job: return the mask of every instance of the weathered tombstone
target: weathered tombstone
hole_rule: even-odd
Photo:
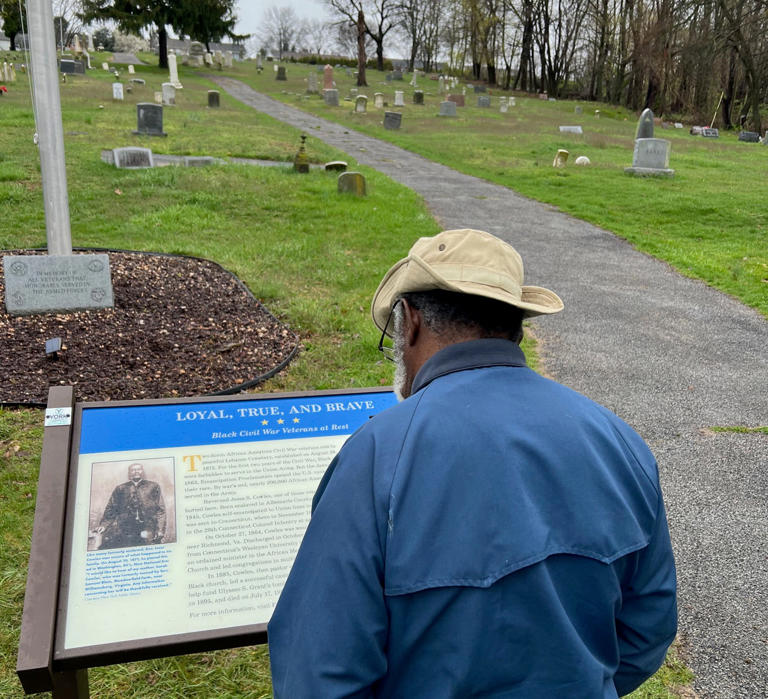
[[[490,96],[484,95],[480,95],[477,99],[477,106],[481,108],[489,108],[491,105],[491,100]]]
[[[102,69],[105,71],[110,71],[108,63],[104,62],[102,64]]]
[[[211,156],[183,156],[183,163],[185,167],[203,167],[215,164],[217,160]]]
[[[357,95],[355,103],[355,113],[366,113],[367,109],[367,104],[368,98],[364,95]]]
[[[308,76],[307,81],[307,85],[306,94],[318,94],[318,83],[317,72],[311,70]]]
[[[207,94],[208,96],[208,108],[219,108],[220,104],[220,95],[219,91],[215,90],[208,90]]]
[[[581,135],[583,134],[583,128],[579,125],[573,125],[575,126],[567,125],[563,125],[559,126],[560,133],[569,133]]]
[[[64,74],[75,74],[75,60],[71,59],[66,59],[62,58],[60,61],[60,72]]]
[[[475,94],[481,93],[485,93],[487,92],[487,88],[485,84],[476,84],[478,85],[474,85],[474,90]]]
[[[277,66],[276,76],[276,80],[281,81],[286,81],[287,79],[286,74],[286,70],[284,66]]]
[[[396,90],[394,94],[394,106],[401,107],[405,106],[404,99],[404,91]]]
[[[553,162],[553,167],[561,168],[565,166],[570,152],[564,149],[559,149],[557,152]]]
[[[140,78],[132,78],[131,77],[130,82],[136,85],[144,86],[146,85],[146,81],[144,79]]]
[[[323,70],[323,78],[324,82],[323,84],[324,90],[330,90],[334,88],[333,69],[331,65],[327,64]]]
[[[654,138],[654,116],[652,111],[650,108],[646,108],[641,114],[639,118],[636,130],[635,139],[645,138]]]
[[[192,56],[202,57],[205,53],[205,46],[200,42],[194,41],[190,43],[189,50],[189,55]]]
[[[208,52],[205,52],[203,56],[204,65],[213,66],[213,57],[212,53]],[[260,65],[259,68],[261,67]]]
[[[759,133],[755,132],[747,131],[741,131],[738,136],[738,140],[743,142],[754,143],[759,143],[760,139]]]
[[[173,53],[169,53],[168,56],[169,78],[169,82],[177,89],[182,89],[182,85],[179,80],[178,74],[177,59],[176,55]]]
[[[84,255],[5,255],[3,259],[5,283],[5,301],[7,313],[13,315],[106,308],[114,306],[108,254],[88,254]]]
[[[574,113],[577,115],[581,115],[583,112],[583,110],[581,106],[577,105],[574,109]]]
[[[353,194],[357,196],[366,196],[366,182],[364,177],[361,173],[355,172],[344,172],[337,178],[337,189],[338,193],[346,193]]]
[[[538,99],[541,100],[546,101],[548,100],[548,96],[546,92],[544,92],[538,94]]]
[[[692,126],[689,132],[691,136],[692,135],[700,136],[702,135],[703,127],[694,125],[695,126]]]
[[[445,91],[445,79],[442,75],[438,79],[438,94],[442,95]]]
[[[663,176],[670,177],[674,175],[674,170],[669,168],[669,157],[672,144],[667,140],[655,138],[640,138],[635,140],[635,146],[632,167],[625,168],[625,173],[640,176]]]
[[[701,136],[708,138],[719,138],[719,131],[717,128],[713,128],[703,127],[701,131]]]
[[[325,89],[323,93],[324,100],[326,105],[339,107],[339,95],[338,90],[334,89]]]
[[[438,116],[445,117],[457,117],[456,106],[456,102],[448,100],[440,103],[440,110]]]
[[[80,75],[84,75],[86,72],[86,63],[82,60],[76,60],[75,63],[75,68],[74,73]],[[12,71],[12,65],[11,68]]]
[[[344,161],[330,161],[324,165],[324,171],[336,171],[343,172],[347,170],[348,164]]]
[[[402,114],[396,112],[386,111],[384,115],[384,128],[390,130],[397,130],[400,128],[402,119]]]
[[[451,94],[447,96],[447,101],[455,103],[457,107],[465,107],[465,99],[464,95],[459,95]]]
[[[176,89],[173,84],[169,83],[162,83],[162,104],[166,106],[170,106],[175,105],[175,99]]]
[[[138,135],[165,136],[168,135],[163,132],[163,108],[161,105],[149,103],[137,103],[137,128],[134,133]]]
[[[153,155],[151,149],[145,148],[124,147],[112,149],[114,166],[120,169],[135,169],[150,168],[154,167]]]
[[[385,76],[385,78],[387,82],[391,82],[393,79],[393,74],[391,73],[387,73]]]
[[[135,73],[135,69],[133,65],[129,63],[128,68],[128,72],[130,75],[134,75]]]
[[[595,118],[599,119],[600,117],[600,110],[598,109],[596,109],[594,113]]]
[[[116,83],[112,83],[112,100],[124,101],[123,84],[119,82],[114,82]]]
[[[677,129],[683,129],[684,127],[683,123],[679,122],[675,122],[674,124],[674,128]]]
[[[349,93],[349,94],[352,99],[356,99],[356,98],[358,94],[358,89],[356,88],[350,88]]]
[[[416,90],[413,94],[413,105],[424,105],[424,92],[421,90]]]
[[[586,156],[580,156],[575,159],[575,164],[581,166],[590,165],[591,163],[590,159]]]
[[[398,70],[394,70],[392,76],[393,80],[401,81],[403,80],[403,76],[402,71]]]
[[[228,68],[232,68],[233,64],[233,54],[231,50],[224,51],[223,57],[224,67]]]
[[[374,96],[374,106],[380,109],[384,107],[384,94],[380,92],[376,92]]]
[[[263,69],[263,62],[261,54],[257,54],[257,69],[260,73]]]
[[[516,106],[516,100],[514,96],[510,96],[508,102],[509,106],[512,107]]]

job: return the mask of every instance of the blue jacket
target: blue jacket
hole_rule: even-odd
[[[613,698],[630,692],[658,669],[676,632],[676,588],[674,563],[654,457],[639,436],[614,414],[586,398],[529,370],[517,344],[492,338],[453,345],[435,354],[415,377],[412,396],[369,421],[348,440],[330,466],[314,498],[312,519],[268,628],[274,692],[276,698],[399,697],[405,698],[494,697],[580,699]]]

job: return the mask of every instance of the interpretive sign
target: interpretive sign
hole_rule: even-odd
[[[77,254],[73,255],[7,255],[3,257],[5,288],[5,302],[7,313],[14,315],[105,308],[114,306],[108,254]]]
[[[380,411],[397,402],[390,389],[183,399],[75,404],[70,428],[63,419],[45,430],[71,430],[68,489],[57,608],[55,648],[50,665],[58,673],[97,665],[266,642],[266,628],[309,520],[312,497],[325,470],[347,437]],[[61,540],[61,533],[37,534],[37,518],[29,569],[35,556],[35,536],[42,541]],[[34,668],[22,667],[20,650],[19,675],[26,687],[24,671],[34,675]],[[34,602],[28,589],[25,609]],[[41,463],[41,487],[47,467]]]

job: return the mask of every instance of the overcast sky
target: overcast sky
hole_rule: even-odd
[[[272,6],[282,7],[287,6],[292,7],[300,19],[309,18],[326,19],[327,13],[322,0],[238,0],[236,14],[238,18],[237,30],[242,33],[254,34],[258,31],[261,20],[266,10]]]

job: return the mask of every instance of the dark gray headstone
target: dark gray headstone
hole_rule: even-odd
[[[74,74],[76,70],[75,65],[76,61],[69,59],[60,59],[60,72],[67,74]]]
[[[331,106],[339,106],[339,93],[337,89],[324,89],[323,94],[324,100],[326,105]]]
[[[483,108],[489,108],[491,104],[491,100],[489,96],[485,95],[482,95],[477,98],[477,106]]]
[[[137,130],[133,133],[144,135],[166,136],[167,134],[163,132],[163,109],[162,105],[150,103],[137,103]]]
[[[366,196],[366,182],[364,176],[358,172],[344,172],[337,178],[337,189],[339,193],[350,193],[359,196]]]
[[[112,149],[113,162],[116,167],[122,169],[133,169],[150,168],[154,167],[153,156],[151,149],[145,148],[124,147]]]
[[[138,78],[132,78],[131,77],[130,82],[134,84],[144,86],[146,85],[146,81],[144,79]]]
[[[402,81],[403,79],[403,75],[401,71],[399,70],[394,70],[392,76],[394,81],[395,80]]]
[[[487,88],[485,84],[477,84],[479,85],[474,85],[474,90],[475,94],[481,93],[485,93],[487,92]]]
[[[84,75],[86,71],[86,64],[82,61],[74,61],[74,73],[77,74]]]
[[[287,80],[286,75],[286,70],[284,66],[278,66],[276,76],[276,80],[281,81],[285,81]]]
[[[393,74],[391,73],[387,73],[385,77],[387,82],[391,82],[393,79]]]
[[[387,111],[384,115],[384,128],[391,130],[396,130],[400,128],[402,119],[402,114],[400,113]]]
[[[740,131],[738,138],[739,141],[753,143],[759,143],[760,139],[759,133],[755,132],[745,131]]]
[[[642,138],[654,138],[654,116],[652,111],[650,108],[646,108],[641,114],[638,123],[635,136],[635,139]]]
[[[63,256],[45,255],[4,256],[5,296],[6,309],[9,314],[22,315],[35,313],[56,312],[113,307],[113,298],[108,254],[88,254]]]
[[[452,101],[445,101],[440,103],[440,110],[438,116],[447,117],[457,117],[456,107],[456,103]]]
[[[701,130],[701,136],[708,138],[719,138],[719,130],[716,128],[711,128],[703,127]]]
[[[418,105],[424,105],[424,92],[420,90],[416,90],[413,94],[413,104]]]
[[[220,105],[220,95],[219,91],[215,90],[210,90],[207,92],[208,98],[208,108],[218,108]]]

